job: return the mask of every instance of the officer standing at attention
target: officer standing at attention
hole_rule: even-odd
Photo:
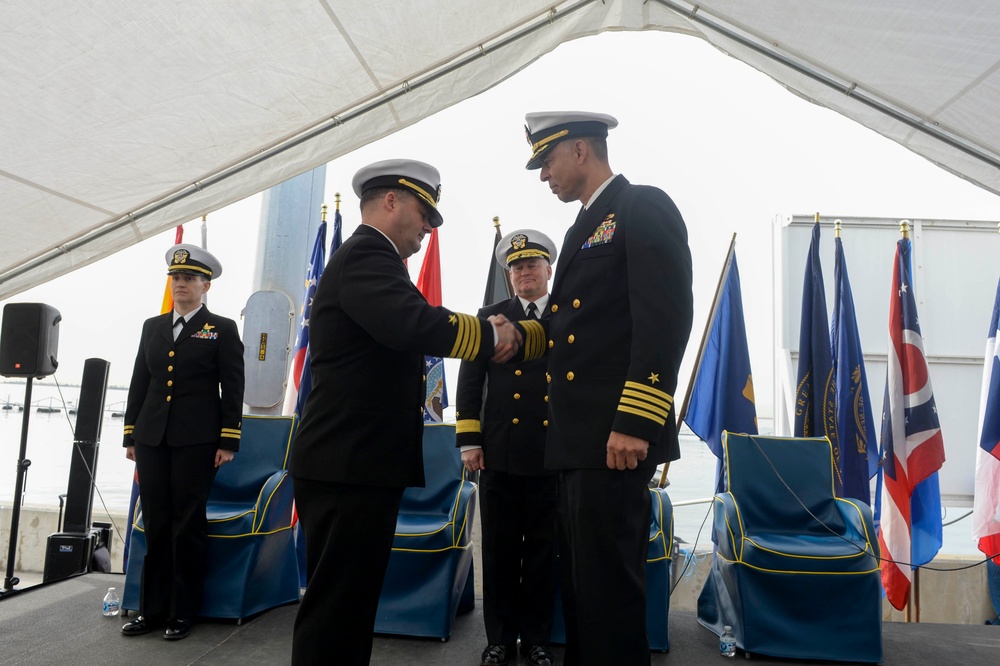
[[[139,615],[121,628],[125,636],[141,635],[165,626],[164,639],[175,640],[186,638],[201,607],[207,539],[206,503],[218,467],[232,460],[240,442],[244,387],[243,347],[235,321],[215,315],[202,303],[202,297],[223,270],[215,256],[194,245],[183,244],[172,247],[166,254],[174,311],[145,320],[127,398],[124,431],[125,457],[136,462],[147,551],[142,563]]]
[[[527,169],[540,169],[540,178],[563,203],[578,202],[583,205],[565,237],[549,303],[550,321],[517,323],[526,331],[524,343],[526,359],[545,349],[548,355],[550,414],[545,460],[546,468],[560,470],[560,553],[567,638],[565,663],[628,666],[648,664],[645,567],[650,519],[649,481],[658,463],[680,457],[673,404],[678,372],[692,324],[692,268],[685,224],[673,201],[659,188],[633,185],[609,168],[606,136],[618,121],[605,113],[547,112],[526,114],[527,133],[532,152]]]
[[[437,208],[441,178],[434,166],[411,160],[389,160],[365,166],[355,174],[352,187],[361,201],[361,225],[331,257],[313,300],[310,344],[313,385],[291,451],[291,465],[297,510],[306,536],[308,585],[295,619],[292,652],[292,665],[368,665],[378,603],[392,545],[403,488],[424,485],[422,449],[425,354],[469,360],[492,357],[502,363],[518,351],[518,333],[510,321],[495,319],[496,323],[428,304],[410,278],[404,260],[419,250],[423,238],[444,221]]]
[[[551,666],[555,660],[549,648],[555,589],[555,546],[557,538],[557,476],[544,468],[544,450],[548,417],[548,400],[545,376],[546,358],[516,363],[497,364],[486,361],[463,361],[459,372],[456,433],[466,469],[480,472],[479,487],[483,568],[483,610],[488,644],[481,657],[482,666],[503,665],[516,656],[515,648],[520,637],[522,654],[532,666]],[[480,309],[478,316],[503,315],[510,321],[548,317],[548,283],[556,257],[555,243],[539,231],[524,229],[507,234],[497,245],[496,260],[507,269],[516,297]]]

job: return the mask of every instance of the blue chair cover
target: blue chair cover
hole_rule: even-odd
[[[396,532],[378,607],[375,629],[377,633],[448,639],[451,634],[453,621],[458,611],[471,609],[474,602],[471,533],[477,485],[468,479],[455,440],[455,424],[425,424],[423,438],[423,455],[426,484],[424,488],[407,488],[404,492],[397,522]]]
[[[646,567],[647,605],[647,637],[651,650],[667,652],[670,647],[669,642],[668,625],[673,547],[673,516],[672,505],[666,490],[662,488],[651,488],[651,515]],[[561,593],[562,587],[561,578],[558,573],[551,642],[557,644],[565,644],[565,624]]]
[[[879,551],[870,508],[861,501],[834,496],[832,445],[827,438],[783,438],[725,433],[723,439],[728,492],[715,495],[713,527],[718,545],[709,575],[698,602],[698,622],[720,635],[725,625],[732,626],[737,646],[747,652],[793,659],[816,659],[876,663],[882,661]]]
[[[293,501],[292,483],[286,469],[295,420],[293,416],[271,417],[244,415],[240,450],[231,462],[219,468],[211,490],[207,506],[208,530],[209,534],[203,602],[200,615],[205,617],[242,619],[276,606],[299,600],[299,573],[291,521]],[[138,610],[142,563],[146,552],[146,542],[142,522],[141,504],[137,502],[123,600],[123,609]]]

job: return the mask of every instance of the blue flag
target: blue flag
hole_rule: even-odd
[[[735,252],[730,255],[728,271],[718,299],[717,308],[698,368],[684,420],[695,434],[706,443],[721,462],[723,456],[722,431],[758,434],[753,385],[744,317],[739,274]],[[724,491],[722,474],[717,474],[716,492]]]
[[[832,444],[835,455],[840,451],[837,433],[836,389],[834,380],[832,356],[823,277],[819,254],[820,236],[820,226],[818,221],[814,224],[805,271],[798,357],[797,386],[794,409],[795,418],[793,435],[797,437],[828,437]],[[836,459],[835,472],[836,494],[841,495],[843,483],[840,473],[840,461]]]
[[[312,302],[325,265],[326,255],[326,237],[327,225],[324,220],[319,227],[307,270],[299,323],[299,328],[292,354],[292,365],[286,394],[285,413],[294,413],[300,417],[312,385],[310,364],[309,337]],[[342,220],[339,209],[334,212],[334,224],[333,241],[331,245],[331,254],[340,247],[342,240]]]
[[[878,470],[878,454],[869,394],[869,388],[857,324],[854,303],[841,238],[835,238],[835,289],[832,332],[832,346],[837,408],[837,432],[839,436],[839,452],[835,454],[839,462],[843,485],[842,496],[861,500],[871,506],[870,479]]]

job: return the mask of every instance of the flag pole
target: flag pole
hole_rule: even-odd
[[[911,586],[910,595],[905,611],[905,621],[908,623],[914,622],[919,623],[919,575],[920,569],[918,567],[913,569],[913,582]],[[904,219],[899,224],[902,239],[909,239],[909,220]],[[907,559],[912,559],[912,540],[911,543],[911,557]],[[910,500],[912,503],[912,494]]]
[[[717,286],[712,305],[703,333],[699,347],[696,361],[686,388],[684,399],[677,415],[677,427],[679,432],[682,422],[685,417],[697,374],[703,359],[706,345],[718,310],[723,290],[727,281],[735,248],[737,233],[734,231],[726,256]],[[664,465],[659,482],[659,487],[664,489],[671,461],[667,461]]]

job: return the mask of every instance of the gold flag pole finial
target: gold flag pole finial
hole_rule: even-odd
[[[814,221],[817,223],[821,222],[820,221],[820,213],[818,212],[817,211],[814,215]]]
[[[335,210],[339,212],[340,211],[341,195],[339,192],[335,192]]]
[[[899,225],[902,238],[907,239],[909,238],[910,228],[910,221],[905,219],[900,221]]]
[[[492,219],[495,229],[499,229],[500,227],[500,220],[499,216],[494,216]]]
[[[327,218],[327,213],[328,207],[325,203],[321,205],[321,222],[326,222]]]
[[[835,237],[840,239],[841,235],[842,225],[842,220],[838,218],[834,222]]]

